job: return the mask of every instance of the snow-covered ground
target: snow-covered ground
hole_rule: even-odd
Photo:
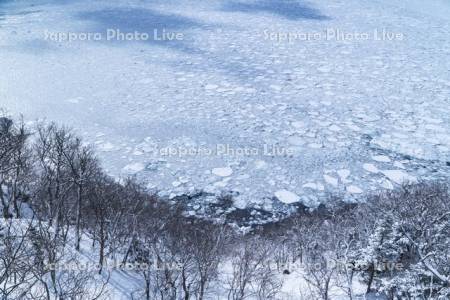
[[[130,263],[126,266],[121,266],[122,257],[118,257],[114,260],[109,256],[104,263],[102,274],[98,274],[98,247],[92,247],[92,239],[84,234],[79,252],[74,250],[75,240],[75,232],[69,231],[67,243],[61,253],[59,260],[54,266],[57,271],[57,277],[63,277],[67,272],[74,276],[80,272],[85,274],[88,278],[85,297],[95,298],[101,295],[98,299],[105,300],[117,300],[144,299],[145,282],[142,273],[133,269],[138,266]],[[301,263],[288,266],[291,271],[290,275],[282,274],[281,270],[274,273],[277,278],[283,284],[277,297],[278,300],[297,300],[310,299],[311,288],[304,279],[304,275]],[[213,282],[208,291],[206,299],[223,300],[227,299],[227,285],[233,273],[229,260],[222,262],[219,267],[219,278]],[[23,234],[30,224],[30,219],[23,219],[10,221],[11,231],[17,234]],[[343,290],[333,286],[330,290],[330,296],[335,300],[347,299]],[[354,283],[355,295],[364,295],[364,288],[359,281],[359,277],[356,277]],[[0,226],[7,227],[9,222],[0,217]],[[43,286],[34,285],[37,294]],[[256,297],[248,297],[248,299],[256,299]],[[366,299],[361,296],[356,299]],[[272,268],[276,269],[275,262]]]
[[[249,0],[171,1],[111,1],[76,0],[72,1],[4,1],[0,2],[0,106],[16,114],[23,113],[27,121],[43,118],[72,126],[97,148],[106,168],[113,175],[136,174],[153,188],[171,196],[201,189],[211,192],[237,191],[236,205],[242,207],[252,202],[270,210],[275,195],[287,203],[301,200],[312,206],[332,192],[352,197],[378,189],[389,189],[405,181],[434,178],[448,178],[450,170],[450,2],[443,0],[416,1],[380,0],[254,1]],[[148,33],[148,39],[117,40],[117,36],[107,38],[108,29],[125,33]],[[78,40],[68,41],[63,34],[77,33]],[[89,41],[81,40],[83,33],[91,33]],[[281,40],[287,34],[291,34],[291,41]]]

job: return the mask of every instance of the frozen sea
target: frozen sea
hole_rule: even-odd
[[[313,207],[335,193],[351,200],[380,189],[391,189],[404,182],[431,179],[448,179],[450,175],[450,1],[350,0],[280,1],[223,0],[199,1],[76,0],[72,1],[0,1],[0,106],[15,114],[22,113],[29,123],[42,118],[71,126],[90,143],[94,144],[106,169],[114,176],[136,175],[151,189],[169,197],[202,190],[212,193],[234,192],[236,207],[255,205],[270,210],[277,198],[285,203],[302,202]]]

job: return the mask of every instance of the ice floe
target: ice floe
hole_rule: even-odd
[[[300,200],[300,197],[296,194],[287,190],[286,190],[282,189],[284,190],[279,190],[275,192],[275,197],[276,195],[277,199],[286,204],[289,204],[297,202]]]

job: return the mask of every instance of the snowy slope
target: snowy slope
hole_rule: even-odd
[[[137,174],[153,188],[161,189],[161,194],[173,196],[198,189],[215,192],[232,190],[239,193],[235,204],[241,207],[253,202],[270,210],[272,196],[283,195],[280,200],[286,202],[301,200],[311,206],[324,199],[329,192],[341,194],[351,198],[370,191],[424,178],[447,178],[450,170],[450,47],[449,2],[443,1],[390,1],[330,0],[280,2],[272,1],[117,1],[4,1],[0,3],[0,105],[15,113],[24,113],[27,120],[42,118],[70,125],[98,148],[105,167],[114,175]],[[84,32],[105,34],[108,29],[148,33],[152,38],[146,41],[93,40],[89,41],[57,41],[48,37],[50,33]],[[160,39],[163,32],[183,35],[181,40],[153,41],[155,28]],[[276,41],[273,37],[289,33],[302,36],[292,41]],[[359,34],[368,35],[367,39],[349,39]],[[322,36],[327,30],[335,34],[334,38]],[[304,39],[308,35],[322,35]]]

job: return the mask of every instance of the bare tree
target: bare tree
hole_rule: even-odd
[[[37,183],[33,203],[36,210],[43,217],[47,218],[50,225],[55,228],[54,235],[67,236],[62,230],[64,225],[68,225],[69,207],[69,200],[74,185],[70,178],[70,171],[68,167],[66,158],[67,152],[72,150],[73,136],[69,129],[65,128],[59,128],[54,124],[47,125],[45,124],[39,124],[37,128],[37,139],[35,143],[35,153],[38,164],[39,180]]]
[[[11,119],[2,116],[0,119],[0,187],[0,198],[2,205],[4,219],[13,216],[10,208],[12,205],[14,214],[18,219],[22,213],[20,207],[22,202],[27,200],[28,188],[31,178],[31,154],[27,145],[27,141],[29,134],[25,128],[23,121],[19,122],[17,126]]]
[[[78,138],[74,138],[71,142],[70,146],[65,148],[64,155],[66,162],[70,172],[69,173],[70,180],[73,184],[76,190],[75,210],[75,226],[76,242],[75,247],[79,252],[82,233],[82,214],[83,208],[86,204],[85,202],[87,189],[86,187],[96,174],[100,173],[98,163],[91,148],[87,146],[83,146],[81,140]]]
[[[260,299],[269,299],[275,297],[281,287],[281,283],[277,278],[278,273],[273,264],[274,252],[275,247],[272,242],[258,236],[254,236],[248,235],[236,240],[231,246],[229,259],[231,260],[232,272],[226,280],[228,292],[228,299],[233,300],[242,300],[251,297],[256,297]]]
[[[3,299],[12,299],[22,294],[31,288],[34,284],[32,269],[29,262],[33,257],[31,252],[30,254],[29,235],[33,221],[28,222],[16,223],[10,220],[5,220],[0,226],[0,297]]]

